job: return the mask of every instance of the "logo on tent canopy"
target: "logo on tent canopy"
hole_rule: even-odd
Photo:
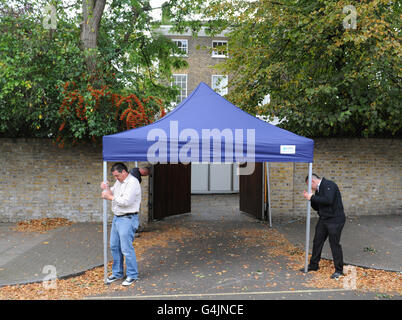
[[[187,164],[191,162],[199,162],[206,163],[210,162],[217,163],[243,163],[247,162],[247,166],[238,168],[237,175],[248,175],[254,173],[255,153],[255,129],[246,129],[246,133],[241,129],[233,129],[229,128],[223,129],[201,129],[201,137],[197,130],[190,128],[186,128],[179,131],[179,125],[178,121],[170,121],[169,132],[159,128],[155,128],[149,131],[147,137],[147,141],[154,142],[148,149],[147,154],[147,161],[153,164],[160,163],[180,163]]]

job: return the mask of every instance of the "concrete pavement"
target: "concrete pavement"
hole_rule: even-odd
[[[349,290],[318,292],[307,290],[301,284],[307,275],[290,275],[285,258],[268,255],[263,243],[247,245],[241,236],[241,230],[252,230],[269,233],[269,226],[239,212],[235,195],[213,196],[213,201],[205,196],[193,196],[192,214],[182,215],[151,223],[145,232],[157,232],[159,225],[185,226],[194,232],[195,236],[168,247],[153,248],[146,253],[146,258],[140,265],[141,281],[135,285],[136,293],[115,293],[113,298],[136,297],[140,294],[151,299],[163,299],[175,297],[179,299],[191,299],[193,293],[202,299],[260,299],[263,294],[265,298],[275,297],[279,299],[286,297],[298,299],[315,299],[316,296],[342,299],[361,298],[372,299],[376,294],[368,293],[356,293]],[[44,281],[49,272],[57,272],[57,277],[61,278],[76,275],[94,267],[103,265],[103,236],[101,223],[78,223],[49,231],[44,234],[13,231],[14,223],[1,223],[0,228],[0,286]],[[365,216],[357,218],[348,218],[341,239],[346,264],[402,272],[402,216]],[[273,228],[282,234],[293,244],[303,250],[305,238],[305,219],[283,218],[279,219],[273,215]],[[325,244],[323,258],[332,259],[328,244]],[[312,219],[310,243],[314,234],[315,219]]]

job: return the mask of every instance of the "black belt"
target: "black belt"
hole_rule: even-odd
[[[122,215],[118,215],[118,217],[129,216],[136,215],[139,213],[137,212],[133,213],[127,213]]]

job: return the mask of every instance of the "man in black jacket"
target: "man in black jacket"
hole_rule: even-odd
[[[134,167],[128,172],[132,175],[137,178],[140,183],[142,182],[142,176],[148,176],[150,172],[150,168],[148,167],[139,167],[141,168]]]
[[[132,175],[138,180],[141,185],[142,180],[142,176],[148,176],[150,173],[150,167],[143,167],[137,168],[139,167],[134,167],[128,172]],[[139,225],[137,231],[136,237],[139,237],[139,233],[143,230],[143,226]]]
[[[328,237],[335,267],[335,271],[330,278],[335,279],[342,275],[343,275],[343,257],[342,248],[340,244],[341,233],[346,220],[344,212],[341,194],[337,185],[333,182],[324,178],[320,178],[315,174],[312,175],[312,190],[314,193],[303,192],[306,199],[311,201],[312,208],[318,212],[319,218],[316,227],[313,243],[313,249],[311,258],[308,267],[308,271],[316,271],[319,267],[319,262],[321,258],[321,254],[324,243]],[[308,181],[308,177],[306,177],[306,182]]]

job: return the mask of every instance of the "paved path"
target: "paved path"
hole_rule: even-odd
[[[154,247],[147,251],[140,265],[141,281],[135,285],[135,289],[116,293],[105,298],[154,299],[195,299],[246,299],[314,299],[318,297],[322,299],[371,299],[377,296],[373,293],[364,294],[346,290],[337,291],[327,290],[313,291],[302,285],[309,276],[302,273],[289,271],[286,258],[267,254],[269,247],[260,242],[244,244],[247,238],[242,232],[248,229],[256,232],[270,232],[268,225],[239,212],[237,205],[237,197],[233,195],[224,196],[193,196],[192,213],[168,218],[162,221],[151,223],[144,232],[158,232],[158,228],[165,226],[181,226],[191,231],[194,235],[163,247]],[[52,269],[43,269],[47,266],[54,266],[59,278],[78,274],[97,266],[103,265],[102,223],[76,223],[70,226],[49,231],[45,234],[16,232],[12,230],[15,225],[3,222],[0,226],[0,285],[35,282],[43,281]],[[345,262],[349,264],[396,271],[402,271],[402,216],[368,216],[348,220],[342,235]],[[305,219],[280,219],[273,214],[273,227],[294,244],[304,250],[305,232]],[[323,258],[332,259],[327,245],[324,249]],[[313,237],[315,221],[311,220],[311,242]]]

